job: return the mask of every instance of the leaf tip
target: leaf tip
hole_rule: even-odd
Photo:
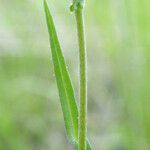
[[[43,2],[45,10],[48,8],[48,5],[46,0],[43,0]]]

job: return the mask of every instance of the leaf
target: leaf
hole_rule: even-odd
[[[55,27],[52,16],[50,13],[46,0],[44,0],[44,5],[46,16],[47,23],[50,41],[52,56],[55,74],[57,84],[59,93],[60,100],[62,108],[65,124],[66,130],[68,137],[69,140],[77,150],[78,136],[78,110],[76,102],[72,85],[71,80],[69,76],[65,62],[59,42],[55,28]],[[87,146],[87,150],[91,150],[90,144],[88,142]]]

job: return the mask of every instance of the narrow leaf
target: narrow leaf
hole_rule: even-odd
[[[69,141],[73,144],[76,149],[77,149],[78,135],[78,110],[76,102],[72,85],[71,80],[69,76],[65,62],[59,42],[55,28],[55,26],[47,4],[45,0],[44,0],[44,4],[46,16],[47,24],[49,33],[51,49],[53,62],[57,85],[58,87],[59,95],[63,113],[64,118],[65,122],[66,130],[68,137]],[[87,150],[92,150],[88,142],[87,146]]]
[[[59,92],[60,99],[62,108],[63,110],[66,128],[68,135],[70,139],[75,138],[73,137],[77,138],[78,134],[77,132],[78,128],[78,122],[76,117],[78,117],[78,112],[74,94],[73,90],[67,69],[65,63],[64,59],[60,46],[55,29],[51,14],[50,13],[47,5],[45,1],[44,2],[45,10],[46,14],[48,29],[49,30],[51,47],[53,61],[56,79]]]

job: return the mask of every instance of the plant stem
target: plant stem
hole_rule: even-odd
[[[87,72],[86,74],[87,67],[86,50],[85,37],[85,33],[84,28],[85,30],[84,23],[83,10],[83,6],[79,5],[78,4],[76,11],[75,10],[76,16],[77,26],[78,34],[79,50],[80,68],[80,98],[79,121],[79,144],[78,149],[81,150],[86,150],[86,146],[87,128]]]

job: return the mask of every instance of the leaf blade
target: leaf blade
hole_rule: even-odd
[[[75,117],[78,117],[78,112],[74,94],[71,82],[67,69],[65,62],[60,46],[57,36],[55,28],[52,17],[48,8],[46,1],[44,1],[44,5],[46,14],[47,22],[50,38],[51,48],[53,61],[56,79],[59,92],[60,99],[63,110],[66,128],[68,135],[70,139],[75,140],[74,138],[76,138],[77,140],[78,134],[77,132],[78,128],[78,119]],[[71,99],[73,100],[70,100]]]

